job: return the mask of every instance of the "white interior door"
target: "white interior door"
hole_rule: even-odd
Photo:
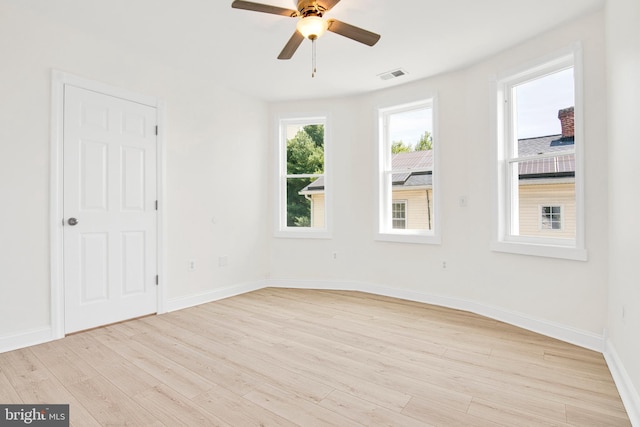
[[[104,94],[66,85],[64,95],[64,252],[65,331],[68,333],[157,312],[157,258],[156,109],[149,106]]]

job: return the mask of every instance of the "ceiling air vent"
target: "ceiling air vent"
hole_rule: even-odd
[[[408,73],[407,72],[401,69],[397,69],[395,70],[383,73],[378,75],[382,80],[387,80],[403,76]]]

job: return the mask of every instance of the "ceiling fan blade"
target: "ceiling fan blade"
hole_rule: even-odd
[[[381,36],[377,34],[360,28],[334,19],[328,19],[328,31],[330,31],[351,39],[367,45],[372,46],[377,43]]]
[[[304,39],[304,36],[297,31],[296,31],[289,40],[277,58],[282,60],[291,59],[294,54]]]
[[[293,17],[298,16],[298,11],[291,9],[282,8],[280,7],[240,0],[235,0],[232,4],[232,8],[242,9],[252,11],[274,14],[284,16]]]
[[[324,11],[328,11],[333,8],[336,4],[340,2],[340,0],[324,0],[321,2],[321,6],[326,10]]]

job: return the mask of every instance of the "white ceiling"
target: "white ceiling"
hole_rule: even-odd
[[[53,19],[93,37],[103,39],[155,61],[165,61],[182,70],[268,101],[318,98],[367,92],[461,68],[602,6],[604,0],[343,0],[325,15],[381,34],[381,40],[372,48],[332,33],[327,33],[317,41],[317,76],[311,79],[311,43],[305,40],[291,61],[276,60],[278,54],[295,29],[297,19],[230,8],[231,0],[15,0],[13,6],[26,8],[46,19]],[[409,75],[383,82],[377,75],[397,68],[403,68]],[[295,0],[265,0],[259,2],[295,9]]]

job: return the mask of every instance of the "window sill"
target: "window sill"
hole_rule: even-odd
[[[500,252],[551,258],[572,260],[579,261],[587,261],[588,257],[587,250],[582,248],[560,246],[556,245],[533,243],[495,241],[491,243],[491,250],[495,252]]]
[[[375,239],[376,241],[391,242],[403,243],[418,244],[435,244],[433,245],[441,244],[441,240],[440,236],[432,235],[407,234],[393,233],[376,233]]]

